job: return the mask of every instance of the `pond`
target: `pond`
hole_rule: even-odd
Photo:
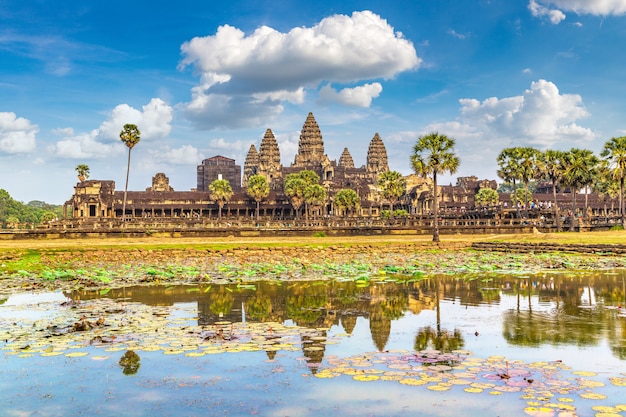
[[[475,277],[433,276],[406,281],[389,277],[383,282],[304,281],[292,282],[263,281],[250,284],[187,286],[140,286],[94,291],[14,295],[0,301],[0,408],[3,416],[251,416],[487,416],[522,415],[545,416],[626,416],[626,311],[626,271]]]

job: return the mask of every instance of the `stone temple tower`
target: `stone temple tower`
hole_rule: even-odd
[[[259,155],[253,143],[249,150],[245,160],[243,174],[242,183],[242,187],[246,188],[248,180],[251,176],[256,175],[258,171],[259,161]]]
[[[301,131],[299,142],[298,150],[292,167],[301,168],[308,168],[312,166],[319,166],[325,159],[323,138],[322,137],[320,129],[312,113],[310,111]]]
[[[354,162],[352,157],[348,149],[349,148],[344,148],[344,149],[340,157],[338,165],[341,167],[348,168],[354,168]]]
[[[389,171],[388,159],[386,149],[384,144],[378,133],[376,132],[369,145],[367,156],[367,172],[376,175],[376,176],[383,172]]]

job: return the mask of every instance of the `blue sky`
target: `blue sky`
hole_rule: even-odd
[[[164,171],[176,191],[196,187],[196,166],[205,158],[221,155],[235,159],[242,166],[250,144],[258,146],[266,128],[272,129],[280,146],[282,163],[287,167],[293,162],[300,130],[309,111],[313,112],[322,132],[329,159],[336,161],[347,146],[357,166],[364,165],[369,142],[377,131],[386,144],[391,168],[409,175],[411,148],[419,136],[436,130],[454,138],[461,164],[458,172],[444,181],[467,175],[496,180],[496,157],[501,149],[512,146],[563,149],[578,147],[599,152],[608,138],[625,135],[626,0],[444,0],[346,1],[168,1],[0,0],[0,186],[20,201],[40,200],[60,204],[69,199],[77,180],[74,166],[87,163],[93,179],[113,180],[123,190],[127,153],[118,136],[124,123],[136,123],[142,132],[142,140],[132,151],[130,190],[141,190],[151,185],[152,175]]]

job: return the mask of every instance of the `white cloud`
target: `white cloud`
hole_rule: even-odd
[[[155,160],[172,165],[197,165],[205,158],[204,155],[199,152],[197,148],[189,145],[185,145],[173,149],[168,146],[162,148],[158,150],[149,150],[149,152]]]
[[[552,24],[559,24],[565,17],[564,11],[569,12],[573,12],[579,15],[585,14],[601,16],[616,15],[622,15],[626,14],[626,0],[530,0],[528,7],[533,15],[537,17],[548,17]],[[550,10],[549,6],[556,7]]]
[[[36,135],[39,131],[38,126],[31,123],[28,119],[17,117],[15,113],[11,112],[0,112],[0,153],[14,154],[27,153],[34,151],[36,147]]]
[[[531,88],[524,91],[522,95],[499,99],[495,97],[489,98],[481,102],[475,99],[460,99],[462,121],[475,127],[493,137],[509,138],[518,141],[522,141],[530,145],[546,148],[561,144],[569,144],[573,142],[584,143],[592,141],[596,136],[592,130],[577,125],[575,122],[590,115],[584,106],[580,95],[572,94],[561,94],[554,83],[544,80],[539,80],[531,84]]]
[[[119,140],[119,134],[125,124],[136,124],[141,133],[141,139],[150,139],[162,137],[166,137],[171,132],[171,127],[170,123],[173,117],[173,108],[159,98],[152,98],[150,102],[142,107],[142,110],[135,109],[127,104],[121,104],[115,107],[105,121],[101,124],[99,129],[102,139]]]
[[[74,134],[73,128],[61,128],[52,130],[54,134],[62,136],[64,138],[48,148],[50,152],[63,158],[82,159],[98,159],[120,154],[126,149],[119,139],[119,134],[123,128],[124,124],[131,123],[137,125],[141,132],[141,140],[167,136],[171,129],[170,123],[173,116],[173,108],[158,98],[153,98],[149,103],[143,106],[141,111],[126,104],[120,104],[113,109],[105,121],[101,124],[99,129],[95,129],[87,133]]]
[[[457,32],[453,29],[449,29],[447,33],[454,37],[458,38],[459,39],[465,39],[470,35],[466,34],[460,33]]]
[[[373,98],[378,97],[382,91],[382,85],[379,83],[373,83],[351,88],[345,88],[338,92],[328,84],[321,88],[320,93],[320,102],[334,102],[350,106],[362,107],[366,108],[370,106]]]
[[[100,133],[97,129],[87,133],[69,136],[64,138],[48,148],[49,151],[57,156],[64,158],[77,159],[90,159],[107,158],[111,156],[122,154],[125,148],[121,142],[119,143],[106,144],[99,142]]]
[[[200,83],[192,89],[192,100],[187,106],[187,115],[201,127],[210,128],[218,126],[235,127],[258,125],[259,120],[268,121],[267,117],[253,117],[259,110],[269,116],[282,112],[282,100],[293,101],[303,100],[304,88],[314,88],[322,82],[348,83],[374,79],[390,79],[402,72],[418,68],[421,62],[412,43],[397,32],[381,17],[369,11],[355,12],[350,16],[336,15],[328,17],[312,27],[297,27],[285,34],[266,26],[260,27],[248,35],[234,27],[226,25],[219,27],[215,35],[194,38],[181,46],[183,58],[178,68],[193,66],[201,73]],[[215,107],[223,117],[215,116]]]
[[[58,128],[54,129],[51,131],[54,135],[61,136],[73,136],[74,134],[74,129],[70,127],[66,127],[68,128]]]
[[[552,24],[557,24],[566,18],[565,14],[559,10],[550,9],[540,4],[535,0],[530,0],[528,7],[532,15],[536,17],[547,17]]]

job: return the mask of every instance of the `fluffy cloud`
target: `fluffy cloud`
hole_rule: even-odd
[[[114,108],[107,119],[101,125],[99,129],[102,139],[119,140],[119,134],[125,124],[136,124],[141,132],[141,139],[150,139],[162,137],[166,137],[171,131],[171,127],[170,123],[173,117],[173,108],[159,98],[153,98],[150,102],[142,107],[142,110],[135,109],[127,104],[120,104]]]
[[[559,10],[552,10],[538,3],[534,0],[531,0],[528,7],[531,12],[533,16],[543,18],[541,17],[545,17],[549,19],[551,23],[555,24],[559,23],[566,18],[565,14]]]
[[[33,125],[30,121],[24,118],[18,117],[12,112],[0,112],[0,153],[14,154],[31,152],[35,150],[36,144],[36,135],[39,130],[37,125]]]
[[[602,16],[613,15],[621,15],[626,14],[626,0],[534,0],[530,0],[528,7],[533,15],[537,17],[548,17],[552,24],[559,24],[565,17],[564,11],[573,12],[577,14],[586,14]],[[556,9],[550,9],[549,6],[554,6]]]
[[[88,133],[68,136],[64,138],[48,148],[50,152],[60,157],[74,159],[98,159],[107,158],[111,156],[122,154],[125,148],[122,143],[116,143],[106,144],[99,141],[100,133],[97,129]]]
[[[554,83],[544,80],[539,80],[531,84],[531,88],[524,91],[522,95],[518,96],[499,99],[495,97],[489,98],[481,102],[475,99],[460,99],[461,113],[463,122],[471,125],[484,132],[489,132],[496,137],[508,138],[544,148],[552,147],[559,144],[576,142],[581,143],[589,142],[595,138],[594,132],[587,128],[579,126],[575,121],[590,116],[584,106],[580,95],[570,94],[561,94]]]
[[[493,97],[482,100],[471,98],[460,100],[460,116],[456,120],[437,123],[426,126],[422,131],[416,132],[412,142],[409,135],[402,135],[399,140],[409,140],[411,144],[418,136],[436,131],[456,139],[456,150],[461,159],[460,175],[477,175],[484,178],[492,178],[497,167],[496,160],[498,153],[506,147],[519,146],[531,146],[541,149],[568,149],[572,147],[587,148],[597,136],[593,131],[578,124],[579,120],[589,115],[580,96],[575,94],[561,94],[554,83],[544,80],[538,80],[520,95],[500,98]]]
[[[205,158],[204,155],[199,152],[197,148],[189,145],[184,145],[179,148],[175,148],[173,149],[168,146],[155,151],[149,149],[149,152],[155,160],[172,165],[197,165]]]
[[[73,129],[69,128],[55,129],[54,134],[63,136],[63,139],[48,148],[53,153],[60,157],[78,159],[97,159],[119,154],[126,149],[119,139],[119,134],[125,123],[137,124],[141,132],[141,139],[152,139],[167,136],[171,129],[170,123],[173,116],[173,109],[159,98],[153,98],[149,103],[143,106],[141,111],[126,104],[121,104],[115,107],[104,122],[100,125],[100,129],[95,129],[88,133],[74,134]]]
[[[396,31],[381,17],[369,11],[354,12],[351,16],[337,15],[327,17],[313,27],[298,27],[284,34],[264,25],[246,37],[243,31],[228,25],[219,27],[216,35],[194,38],[181,46],[183,58],[178,68],[193,66],[201,75],[200,83],[192,89],[192,99],[187,108],[187,115],[202,127],[254,125],[259,118],[252,115],[264,110],[268,116],[282,112],[281,101],[302,100],[304,88],[314,88],[323,81],[349,83],[373,79],[389,79],[404,71],[418,68],[421,61],[417,56],[413,44]],[[214,113],[216,107],[219,114]]]
[[[382,91],[382,85],[379,83],[374,83],[370,84],[367,84],[353,88],[345,88],[338,92],[328,84],[323,87],[320,91],[320,100],[323,102],[335,102],[350,106],[362,107],[366,108],[370,106],[373,98],[378,97]]]

